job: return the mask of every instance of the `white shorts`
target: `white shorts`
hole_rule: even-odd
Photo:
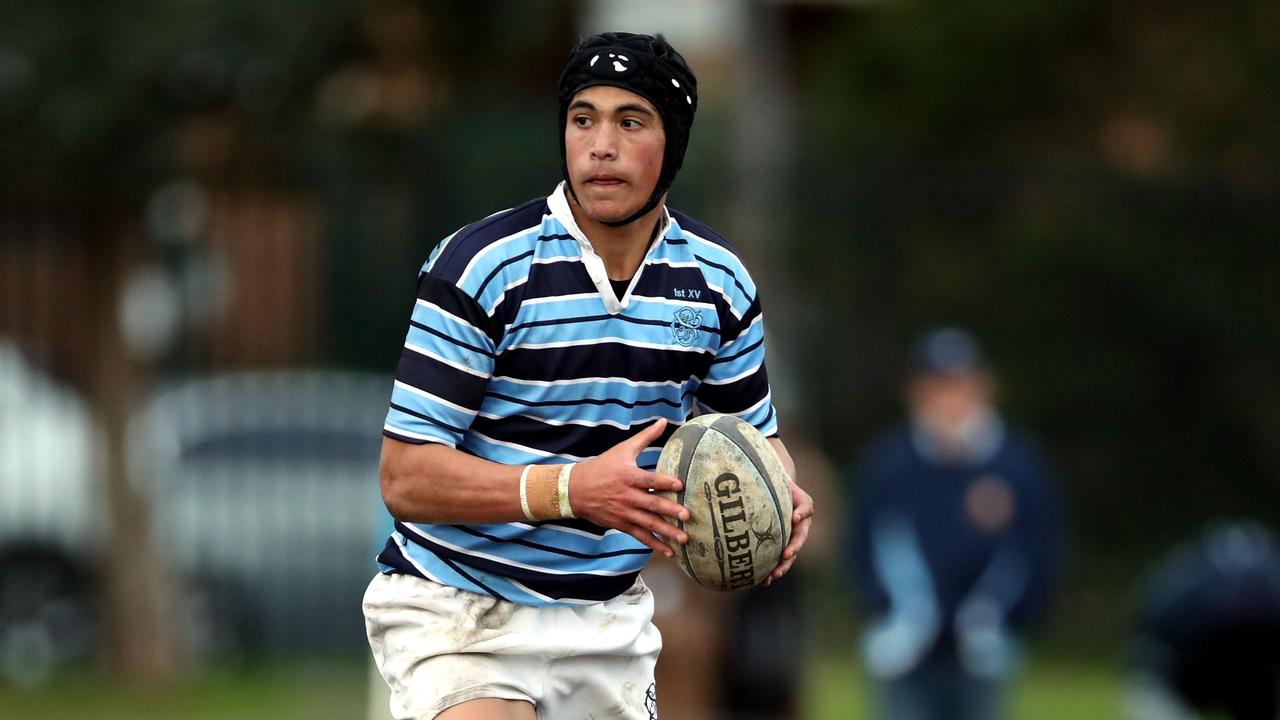
[[[524,606],[402,574],[378,575],[371,582],[362,601],[368,637],[376,664],[391,690],[391,715],[398,720],[429,720],[449,707],[481,697],[531,701],[539,719],[570,720],[605,718],[628,720],[657,720],[654,669],[661,646],[661,634],[652,622],[653,596],[640,579],[620,596],[602,603],[568,606]]]

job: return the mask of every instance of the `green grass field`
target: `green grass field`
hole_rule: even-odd
[[[7,720],[363,720],[366,711],[368,670],[362,658],[347,660],[256,666],[213,672],[180,687],[151,691],[134,688],[123,688],[100,676],[92,675],[63,679],[47,687],[22,691],[0,688],[0,718]]]
[[[0,689],[0,718],[7,720],[364,720],[367,700],[367,667],[362,658],[288,665],[265,665],[212,673],[183,687],[151,692],[121,688],[98,676],[67,678],[50,687],[24,691]],[[1121,718],[1119,674],[1112,668],[1076,662],[1040,660],[1028,667],[1015,693],[1012,718],[1030,720],[1108,720]],[[830,657],[815,661],[808,694],[810,720],[847,720],[865,718],[865,684],[855,667],[842,658]]]
[[[1027,666],[1015,686],[1010,716],[1015,720],[1118,720],[1122,717],[1120,675],[1114,667],[1075,661],[1056,661],[1038,660]],[[810,694],[809,715],[810,720],[848,720],[868,717],[866,699],[867,683],[851,663],[835,658],[826,658],[815,663]]]

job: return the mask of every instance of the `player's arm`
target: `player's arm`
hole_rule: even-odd
[[[812,497],[795,482],[796,468],[793,460],[780,438],[775,436],[767,439],[778,455],[791,481],[789,484],[791,489],[793,510],[791,539],[783,552],[781,562],[771,573],[769,578],[765,581],[766,585],[780,578],[790,570],[807,539],[811,526],[814,509]]]
[[[732,299],[741,309],[741,314],[724,313],[720,319],[725,336],[696,395],[699,411],[732,413],[764,432],[781,461],[789,477],[793,508],[791,538],[778,565],[765,581],[766,586],[789,572],[808,536],[814,509],[812,498],[795,483],[795,464],[781,439],[775,435],[778,426],[772,404],[765,361],[763,314],[758,296],[754,296],[754,286],[748,279],[746,287],[737,285],[743,292]]]
[[[412,444],[385,437],[380,462],[380,483],[383,499],[391,515],[400,521],[424,523],[495,523],[527,520],[520,498],[520,478],[525,466],[506,465],[484,460],[439,443]],[[688,520],[687,509],[650,491],[678,491],[682,483],[669,476],[645,471],[636,466],[635,457],[658,438],[667,424],[662,419],[597,457],[575,464],[569,475],[569,503],[574,516],[584,518],[600,526],[625,531],[655,551],[671,557],[673,553],[654,533],[684,543],[688,536],[663,518],[667,516]]]

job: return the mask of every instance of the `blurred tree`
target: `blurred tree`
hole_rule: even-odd
[[[0,0],[0,184],[3,212],[73,218],[54,252],[82,271],[72,279],[91,301],[78,313],[60,311],[53,332],[72,338],[73,348],[53,360],[91,400],[107,433],[103,481],[112,531],[104,569],[112,669],[143,683],[171,677],[181,668],[173,581],[166,573],[149,531],[146,499],[127,475],[124,428],[129,413],[156,372],[210,368],[210,352],[241,348],[240,362],[277,357],[245,345],[280,341],[185,327],[185,339],[149,354],[139,352],[122,326],[122,300],[139,268],[163,264],[212,241],[183,226],[182,203],[208,208],[248,206],[254,222],[279,222],[280,213],[327,245],[318,260],[328,292],[309,315],[320,329],[318,360],[390,370],[412,293],[413,273],[433,244],[460,223],[529,198],[531,185],[543,193],[558,175],[551,86],[573,35],[574,2],[536,8],[510,0],[487,4],[380,0],[138,2],[94,5],[60,0],[32,5]],[[279,229],[208,224],[240,236],[237,246],[284,242]],[[317,208],[325,227],[312,231],[298,217]],[[246,295],[268,305],[275,286]],[[531,144],[526,138],[546,132],[547,143]],[[271,284],[260,272],[244,282]],[[45,289],[56,304],[57,288]]]
[[[815,298],[831,298],[844,313],[809,313],[805,378],[842,377],[846,382],[808,386],[808,405],[823,417],[827,444],[841,458],[891,409],[909,334],[925,324],[956,321],[986,337],[1005,378],[1006,404],[1019,419],[1043,432],[1063,468],[1077,524],[1084,574],[1124,583],[1138,560],[1215,514],[1243,513],[1280,520],[1274,497],[1280,473],[1280,387],[1273,378],[1280,354],[1280,100],[1269,88],[1280,67],[1280,46],[1270,31],[1280,16],[1273,3],[922,2],[862,5],[813,32],[803,57],[805,144],[796,190],[794,271],[812,280]]]
[[[124,435],[128,414],[151,371],[123,332],[120,304],[128,276],[154,252],[141,218],[149,193],[178,168],[187,173],[227,169],[201,160],[216,157],[231,128],[248,116],[261,133],[245,139],[271,158],[287,158],[289,132],[302,116],[309,44],[328,36],[344,17],[337,2],[225,2],[93,4],[55,1],[46,3],[5,3],[0,38],[0,178],[10,210],[38,214],[55,208],[77,220],[64,254],[86,259],[82,278],[89,302],[64,330],[80,338],[76,363],[69,363],[69,373],[90,399],[105,431],[103,479],[110,536],[103,558],[111,668],[129,679],[148,685],[174,678],[182,667],[176,591],[151,536],[146,500],[128,476]]]

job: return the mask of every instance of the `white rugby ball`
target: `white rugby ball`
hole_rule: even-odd
[[[748,423],[732,415],[714,414],[699,416],[678,428],[664,446],[655,471],[681,479],[684,488],[679,492],[662,494],[689,509],[690,520],[666,519],[687,533],[689,542],[685,546],[668,539],[677,563],[688,576],[707,588],[724,591],[749,589],[764,580],[779,562],[791,535],[792,500],[784,465],[764,436]]]

